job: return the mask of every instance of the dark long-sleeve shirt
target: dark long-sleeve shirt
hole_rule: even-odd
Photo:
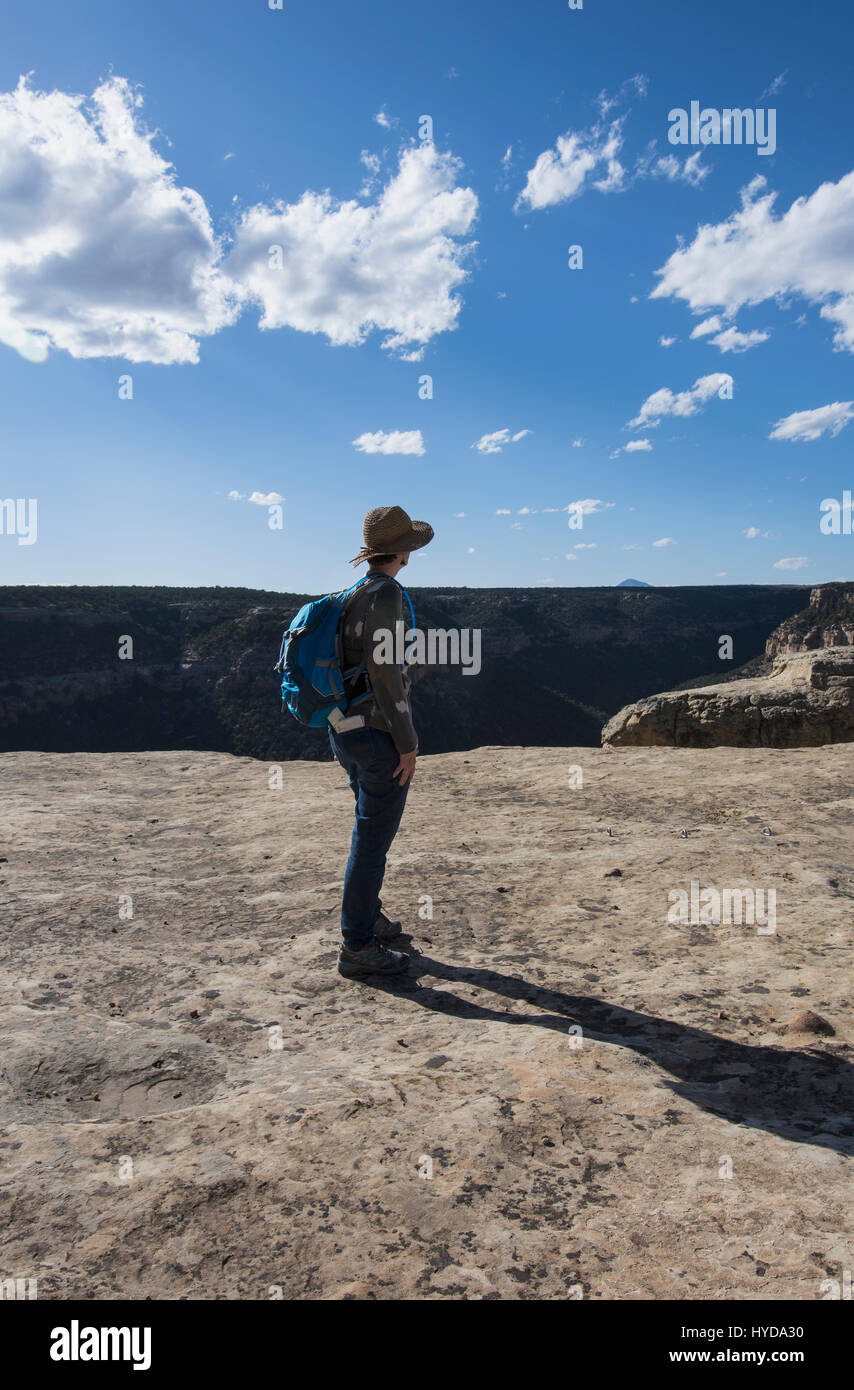
[[[411,679],[399,664],[374,661],[374,636],[378,630],[385,629],[394,636],[397,632],[396,623],[403,620],[405,632],[410,627],[410,613],[400,586],[390,576],[379,573],[370,575],[346,603],[341,628],[344,670],[365,662],[373,696],[355,707],[351,713],[363,713],[369,725],[390,733],[400,754],[416,751],[418,742],[412,719],[410,700]],[[358,677],[347,689],[351,698],[364,690],[364,680]]]

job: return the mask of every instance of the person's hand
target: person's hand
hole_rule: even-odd
[[[400,755],[400,760],[392,775],[396,778],[400,776],[399,786],[402,787],[412,780],[415,772],[417,753],[417,749],[412,752]]]

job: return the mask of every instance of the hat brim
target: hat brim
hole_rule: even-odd
[[[434,538],[434,531],[431,525],[424,521],[412,520],[411,529],[401,536],[395,538],[382,548],[375,548],[363,547],[358,556],[352,560],[351,564],[356,565],[380,555],[410,552],[424,547]]]

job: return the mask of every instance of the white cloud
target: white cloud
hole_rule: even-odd
[[[606,503],[599,499],[591,499],[579,499],[566,505],[561,510],[571,513],[579,513],[583,516],[596,514],[615,505],[614,503]]]
[[[386,432],[379,430],[373,433],[365,432],[351,442],[357,450],[370,454],[397,455],[423,455],[425,451],[422,435],[420,430]]]
[[[682,298],[696,313],[719,307],[731,318],[743,307],[794,294],[820,306],[821,316],[835,325],[834,346],[854,353],[854,242],[848,233],[854,214],[854,171],[834,183],[824,183],[809,196],[798,198],[781,217],[773,213],[777,194],[764,192],[766,180],[759,174],[742,193],[742,207],[720,224],[701,226],[692,243],[675,251],[657,274],[662,278],[650,297]]]
[[[624,452],[652,451],[653,445],[649,439],[630,440],[626,445],[615,450],[608,457],[612,459],[617,457]]]
[[[775,562],[773,567],[781,570],[794,571],[801,569],[808,563],[808,557],[799,556],[801,557],[794,557],[784,558]]]
[[[719,333],[723,328],[723,322],[719,315],[714,315],[704,320],[693,329],[690,335],[691,339],[694,339],[714,333]]]
[[[770,439],[794,441],[809,441],[817,439],[827,430],[833,438],[839,434],[851,419],[854,414],[854,402],[836,402],[811,410],[796,412],[778,421],[769,436]]]
[[[477,197],[471,189],[455,186],[460,162],[426,142],[402,151],[398,168],[372,205],[336,200],[329,194],[304,193],[296,204],[257,205],[244,213],[236,231],[235,246],[224,267],[239,282],[244,300],[257,302],[263,311],[259,326],[264,329],[288,326],[306,332],[325,334],[334,345],[362,343],[371,330],[386,333],[382,346],[410,361],[418,360],[434,335],[455,328],[462,301],[455,292],[467,275],[461,263],[474,245],[453,240],[469,233],[477,211]],[[280,258],[270,250],[281,246]]]
[[[718,315],[714,315],[704,320],[693,329],[690,335],[691,340],[714,334],[710,341],[723,352],[729,351],[742,352],[767,340],[770,333],[760,330],[740,331],[734,325],[725,327],[723,319]]]
[[[701,164],[702,151],[698,150],[681,162],[673,153],[647,161],[639,161],[635,169],[635,177],[665,177],[669,182],[682,181],[698,187],[710,172],[710,166]]]
[[[623,192],[640,179],[659,178],[699,185],[709,172],[709,167],[700,163],[702,151],[697,151],[681,162],[673,153],[655,157],[655,140],[649,147],[646,155],[636,158],[628,169],[621,160],[626,112],[608,122],[609,113],[631,96],[646,97],[647,79],[639,75],[625,83],[615,98],[601,92],[597,103],[601,117],[587,129],[569,130],[557,137],[553,147],[542,152],[527,174],[525,186],[517,199],[516,208],[541,209],[565,202],[579,195],[588,185],[603,193]]]
[[[476,553],[474,547],[469,547],[468,550],[467,554],[472,554]]]
[[[512,144],[507,147],[507,148],[502,158],[502,165],[507,170],[512,162]]]
[[[525,429],[512,435],[509,429],[501,429],[484,435],[470,447],[477,449],[481,454],[501,453],[505,444],[517,442],[533,431]]]
[[[425,142],[402,150],[398,168],[370,205],[306,191],[296,204],[253,205],[239,217],[229,255],[200,193],[179,184],[174,167],[159,154],[141,118],[142,97],[122,78],[110,78],[90,96],[34,91],[23,78],[14,92],[0,95],[0,204],[3,208],[3,235],[0,241],[0,339],[36,361],[53,345],[77,357],[124,357],[133,362],[194,363],[199,357],[199,339],[232,324],[246,305],[261,305],[261,328],[289,327],[326,336],[334,344],[359,344],[373,331],[384,333],[383,347],[416,361],[434,335],[455,328],[461,305],[457,291],[467,274],[462,264],[473,245],[462,242],[477,215],[477,197],[471,189],[457,186],[460,162]],[[279,269],[270,247],[281,247]]]
[[[542,152],[527,174],[526,185],[518,197],[516,206],[540,209],[567,201],[580,193],[589,175],[601,165],[608,169],[599,191],[612,191],[619,186],[624,173],[616,155],[622,143],[621,122],[616,120],[605,130],[599,123],[587,131],[575,132],[569,131],[557,138],[554,148]]]
[[[767,340],[770,335],[767,331],[753,330],[746,332],[739,331],[735,326],[731,326],[711,339],[712,344],[718,347],[722,352],[733,351],[737,353],[745,351]]]
[[[564,558],[573,561],[577,561],[577,556],[573,553],[566,553]]]
[[[397,118],[390,118],[383,107],[372,119],[384,129],[390,129],[392,125],[397,124]]]
[[[759,99],[761,101],[768,96],[776,95],[782,90],[785,85],[788,69],[786,69],[776,77],[772,81],[762,92]]]
[[[658,343],[663,347],[668,348],[674,344],[678,339],[674,336],[665,336],[663,335],[658,337]]]
[[[262,506],[268,506],[284,503],[286,499],[276,492],[264,493],[253,491],[250,495],[243,494],[236,490],[232,490],[227,495],[229,500],[236,501],[245,501],[251,504]]]
[[[583,440],[579,438],[572,441],[572,448],[579,448],[583,446]]]
[[[573,549],[576,550],[590,549],[597,548],[597,543],[578,543],[574,545]]]
[[[455,518],[465,518],[467,514],[464,512],[460,512],[453,514]]]
[[[14,92],[0,94],[0,204],[3,208],[0,247],[0,339],[33,360],[43,359],[51,345],[80,358],[123,356],[133,362],[186,363],[198,361],[198,339],[233,321],[237,313],[234,291],[217,269],[222,251],[203,200],[194,190],[178,185],[172,166],[153,148],[153,139],[140,120],[141,99],[127,81],[114,77],[98,86],[91,97],[34,91],[23,77]]]
[[[511,515],[511,509],[497,509],[495,515]]]
[[[671,545],[676,544],[675,540],[670,537],[665,537],[652,542],[652,546],[659,548]]]
[[[762,537],[763,538],[769,538],[769,531],[761,531],[759,527],[752,526],[743,530],[742,533],[746,538],[750,540]]]
[[[247,499],[249,503],[261,506],[267,506],[284,503],[285,498],[276,492],[272,492],[264,494],[254,490]]]
[[[725,373],[715,373],[699,378],[689,390],[676,393],[665,387],[652,394],[642,405],[638,416],[629,422],[629,428],[657,427],[662,417],[672,415],[682,417],[694,415],[709,400],[723,389],[732,390],[733,378]]]

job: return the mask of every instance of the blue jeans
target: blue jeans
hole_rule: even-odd
[[[330,727],[330,743],[335,757],[348,774],[355,799],[355,821],[345,874],[341,921],[343,944],[357,951],[370,943],[381,906],[380,892],[385,872],[387,853],[400,824],[409,787],[403,786],[392,775],[399,761],[399,755],[391,735],[367,725],[363,728],[336,735]]]

